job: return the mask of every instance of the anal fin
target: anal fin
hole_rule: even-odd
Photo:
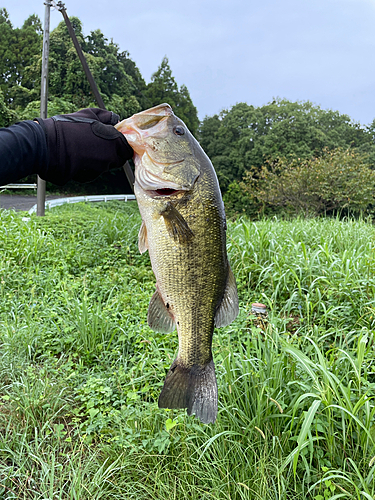
[[[228,325],[235,320],[237,316],[239,311],[239,307],[237,289],[235,278],[231,269],[229,265],[229,270],[228,275],[227,282],[223,298],[217,310],[215,316],[215,327],[223,327]]]
[[[167,333],[172,332],[175,328],[175,323],[173,318],[168,309],[164,303],[157,289],[150,301],[147,318],[148,324],[150,328],[154,331],[162,333]]]
[[[185,219],[177,209],[169,202],[164,210],[161,214],[163,217],[169,234],[171,238],[180,243],[187,243],[194,235]]]

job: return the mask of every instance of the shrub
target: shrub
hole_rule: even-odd
[[[245,214],[252,216],[256,216],[259,210],[258,204],[254,202],[253,198],[247,191],[243,189],[237,181],[233,181],[229,186],[227,191],[223,194],[223,200],[225,205],[225,209],[228,216],[236,216]]]
[[[321,157],[305,160],[280,158],[263,166],[260,172],[253,170],[247,171],[239,185],[251,200],[252,204],[270,209],[275,208],[293,213],[302,214],[310,216],[343,213],[358,214],[368,210],[375,200],[375,173],[366,162],[367,157],[352,150],[344,150],[340,148],[331,151],[325,150]]]

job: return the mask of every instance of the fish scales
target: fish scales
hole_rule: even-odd
[[[178,210],[189,224],[194,236],[185,246],[171,240],[162,217],[148,229],[149,249],[153,270],[164,300],[173,314],[179,335],[180,346],[179,357],[187,368],[197,363],[205,364],[211,361],[211,348],[215,310],[222,298],[225,285],[228,264],[224,247],[225,246],[224,213],[217,209],[218,200],[207,198],[206,192],[213,193],[213,188],[201,193],[200,184],[211,182],[209,176],[203,174],[197,181],[198,186],[194,193],[175,205]],[[140,204],[142,216],[146,219],[152,216]],[[192,307],[186,308],[187,302]],[[161,253],[160,248],[165,249]],[[218,273],[218,269],[223,271]]]
[[[140,251],[149,251],[153,271],[156,278],[156,291],[150,302],[148,320],[150,327],[158,331],[171,331],[176,327],[178,332],[179,348],[178,354],[167,375],[159,401],[159,407],[176,408],[188,408],[188,415],[193,413],[204,422],[215,422],[217,411],[217,387],[211,348],[214,326],[223,326],[230,323],[238,314],[238,301],[235,281],[228,262],[226,251],[226,225],[224,208],[215,172],[210,161],[186,127],[173,113],[168,105],[164,104],[125,119],[118,127],[135,151],[135,192],[143,222],[139,237]]]

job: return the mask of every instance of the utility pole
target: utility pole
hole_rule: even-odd
[[[50,20],[50,13],[51,1],[47,0],[45,2],[45,19],[44,24],[43,45],[42,62],[41,85],[41,99],[40,112],[41,118],[47,118],[48,96],[48,70],[49,48]],[[37,180],[37,216],[44,216],[45,214],[46,181],[42,180],[38,175]]]

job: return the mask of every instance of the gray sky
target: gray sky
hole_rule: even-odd
[[[82,22],[84,34],[99,28],[108,39],[112,38],[123,50],[127,50],[148,83],[164,56],[168,57],[173,74],[178,84],[187,86],[201,119],[206,115],[212,115],[239,102],[260,106],[278,97],[294,100],[309,100],[323,108],[337,110],[364,124],[370,123],[375,117],[375,0],[182,0],[145,0],[141,2],[118,0],[65,0],[68,16],[78,16]],[[28,16],[35,13],[44,21],[44,0],[0,0],[0,6],[7,9],[14,26],[20,27]],[[51,15],[51,30],[63,19],[60,12],[52,10]]]

